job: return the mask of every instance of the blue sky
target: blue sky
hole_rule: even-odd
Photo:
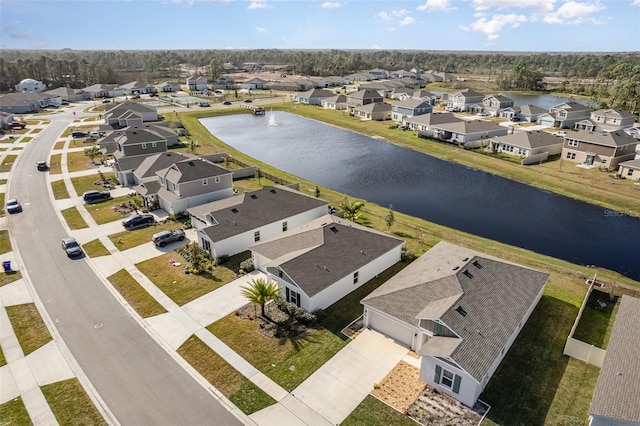
[[[237,49],[383,49],[584,52],[640,51],[640,0],[463,0],[377,1],[355,0],[342,1],[284,0],[87,0],[77,1],[55,0],[0,0],[0,47],[4,49],[47,49],[106,50]]]

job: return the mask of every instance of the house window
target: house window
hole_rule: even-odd
[[[627,176],[633,176],[633,169],[629,169],[627,172]]]
[[[290,290],[287,286],[286,291],[286,300],[291,303],[299,307],[300,307],[300,296],[296,291],[292,290]]]
[[[287,221],[283,221],[285,222],[282,222],[282,231],[285,232],[288,230],[288,225]]]
[[[152,147],[156,147],[157,145],[157,143],[156,142],[152,142]]]
[[[211,244],[209,240],[203,239],[202,238],[202,243],[203,249],[207,251],[210,255],[211,253]]]
[[[436,364],[435,371],[434,382],[452,390],[454,393],[458,394],[460,390],[461,376],[457,375],[450,371],[443,368],[439,365]]]
[[[142,145],[142,149],[146,149],[146,143],[143,143]]]
[[[576,140],[569,139],[568,142],[568,146],[577,147],[578,145],[578,141]]]
[[[566,156],[567,160],[568,159],[574,160],[576,158],[576,154],[574,153],[568,152]]]
[[[209,179],[206,178],[202,179],[202,182],[203,186],[209,185],[208,184],[208,180]]]
[[[355,271],[357,272],[354,272],[353,277],[353,283],[354,285],[358,283],[359,277],[359,271]]]
[[[254,241],[256,242],[260,241],[260,231],[255,231],[254,234]]]
[[[216,184],[217,183],[220,183],[220,178],[219,176],[215,176],[214,180]]]

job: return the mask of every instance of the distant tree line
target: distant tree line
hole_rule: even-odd
[[[215,77],[224,73],[223,64],[259,63],[266,65],[292,65],[296,74],[314,76],[345,75],[375,68],[390,70],[414,69],[445,71],[456,74],[477,74],[497,79],[500,90],[545,90],[543,76],[554,76],[566,79],[563,84],[571,93],[588,95],[594,98],[611,98],[612,105],[624,105],[629,109],[637,111],[640,106],[639,95],[640,53],[604,53],[600,54],[463,52],[392,50],[287,50],[269,49],[247,50],[218,50],[78,51],[67,49],[53,51],[43,50],[0,50],[0,91],[8,92],[23,78],[33,78],[52,88],[68,85],[76,89],[97,83],[122,84],[138,79],[148,82],[181,79],[181,63],[196,67],[209,67],[208,77]],[[580,82],[590,78],[594,84],[587,88]]]

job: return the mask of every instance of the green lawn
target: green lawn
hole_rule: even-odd
[[[23,401],[21,397],[17,397],[0,405],[0,425],[5,426],[26,426],[33,425]]]
[[[52,340],[52,338],[37,309],[33,303],[26,304],[7,306],[6,310],[11,324],[16,336],[25,356],[36,350]]]
[[[8,253],[8,252],[12,251],[12,247],[10,242],[8,230],[0,230],[0,254]]]
[[[178,350],[179,354],[188,362],[210,383],[215,387],[243,412],[248,415],[275,403],[275,400],[250,381],[235,369],[198,338],[194,334]]]
[[[100,175],[96,172],[97,173],[87,176],[78,177],[72,179],[72,184],[78,195],[81,195],[85,192],[91,190],[102,190],[102,186],[99,185],[100,181]],[[115,178],[115,174],[111,173],[104,174],[105,179],[110,180],[117,184],[117,182]]]
[[[17,155],[6,155],[5,159],[0,164],[0,173],[6,172],[10,172],[14,162],[16,161],[17,157]]]
[[[127,270],[123,269],[108,277],[108,279],[121,295],[141,317],[146,318],[162,314],[168,312],[131,276]]]
[[[608,295],[604,293],[594,289],[591,294],[588,300],[573,337],[586,343],[591,344],[602,349],[606,349],[619,305],[617,298],[611,301]],[[601,307],[599,302],[607,304],[605,307]]]
[[[110,240],[112,241],[119,250],[125,250],[151,241],[152,236],[159,231],[180,229],[184,227],[182,223],[178,222],[168,222],[166,223],[159,223],[155,225],[130,231],[125,230],[118,233],[109,235]]]
[[[40,387],[57,421],[61,425],[108,425],[99,412],[76,378],[65,380]]]
[[[403,414],[387,405],[369,394],[363,401],[341,424],[341,426],[414,426],[419,424]]]
[[[96,257],[103,256],[111,254],[98,238],[82,245],[82,247],[86,255],[90,257]]]
[[[0,367],[1,367],[7,364],[6,357],[5,359],[4,353],[0,346]]]
[[[88,226],[77,209],[76,207],[72,207],[61,211],[61,212],[67,223],[70,229],[74,230],[79,229],[88,228]]]
[[[212,272],[199,275],[183,273],[186,262],[175,250],[140,263],[135,266],[144,274],[165,294],[176,303],[181,306],[218,288],[232,281],[236,278],[237,269],[233,269],[240,261],[235,259],[248,259],[248,251],[232,257],[230,262],[214,268]],[[181,263],[180,267],[171,266],[169,259],[175,259]]]
[[[0,287],[16,281],[22,278],[21,272],[13,270],[13,271],[9,273],[5,273],[4,271],[0,272]],[[12,268],[14,267],[12,264]]]
[[[64,180],[59,180],[51,182],[52,191],[55,199],[57,200],[70,198],[69,194],[66,187]]]
[[[49,162],[49,173],[52,174],[60,174],[62,173],[61,162],[61,155],[63,154],[53,154],[55,155],[51,155]]]
[[[93,163],[89,157],[84,155],[84,152],[80,151],[78,152],[67,152],[67,165],[69,172],[83,171],[96,168],[98,166]],[[86,148],[91,146],[94,144],[87,144]],[[99,161],[100,157],[96,157],[95,161]]]

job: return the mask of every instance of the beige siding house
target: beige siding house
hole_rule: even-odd
[[[364,120],[369,120],[382,121],[391,119],[392,108],[391,104],[389,104],[382,102],[373,103],[352,108],[351,114]]]
[[[491,150],[495,153],[501,153],[526,158],[530,157],[536,161],[544,161],[551,155],[556,155],[562,153],[563,143],[562,138],[554,136],[547,132],[535,131],[525,131],[503,136],[491,138],[490,145]]]
[[[634,159],[636,147],[639,141],[626,133],[622,131],[604,132],[592,132],[581,130],[580,131],[570,132],[564,137],[562,156],[564,160],[571,161],[587,167],[592,167],[599,166],[608,169],[616,169],[619,163]]]
[[[450,113],[432,113],[406,118],[405,123],[409,129],[418,131],[418,137],[428,138],[433,136],[433,127],[447,123],[451,123],[462,122],[463,120]]]
[[[628,179],[636,180],[640,180],[640,158],[632,160],[626,161],[619,163],[619,167],[618,174],[622,177]]]
[[[621,130],[627,128],[633,127],[636,118],[635,115],[625,111],[616,109],[599,109],[601,110],[592,111],[589,119],[579,121],[575,124],[574,128],[578,130],[597,131],[608,131]]]

